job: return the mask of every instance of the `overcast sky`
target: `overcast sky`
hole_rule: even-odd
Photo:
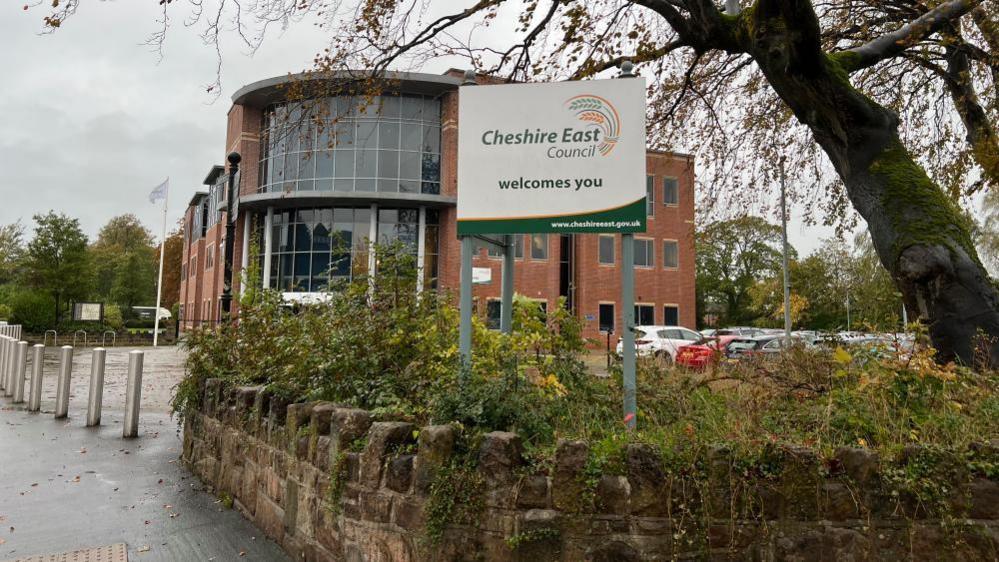
[[[156,30],[157,2],[88,2],[54,34],[40,35],[43,10],[22,10],[23,3],[4,2],[0,10],[0,69],[3,73],[0,102],[4,114],[0,126],[0,225],[20,220],[30,228],[33,214],[53,209],[78,218],[90,237],[112,216],[133,212],[159,237],[162,207],[148,203],[149,191],[170,176],[169,220],[171,229],[212,165],[224,162],[226,119],[232,93],[247,83],[305,69],[324,44],[321,32],[309,24],[295,25],[282,34],[272,36],[252,58],[229,37],[225,47],[221,98],[208,94],[204,87],[215,80],[215,51],[202,43],[195,29],[173,24],[167,37],[163,59],[142,43]],[[807,254],[832,232],[791,221],[790,238],[800,254]],[[438,68],[424,68],[428,72],[442,72],[450,65],[443,60]]]

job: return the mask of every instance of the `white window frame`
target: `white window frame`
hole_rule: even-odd
[[[635,253],[635,258],[636,258],[634,267],[638,269],[655,269],[655,238],[635,237],[633,242],[637,244],[640,241],[648,243],[651,250],[651,257],[649,265],[639,265],[637,261],[637,250]]]

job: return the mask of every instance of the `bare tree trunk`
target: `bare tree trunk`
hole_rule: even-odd
[[[851,66],[850,53],[828,57],[817,48],[818,25],[782,2],[764,2],[753,15],[753,36],[751,53],[780,97],[790,106],[798,120],[809,127],[844,181],[851,202],[867,222],[877,254],[903,294],[909,310],[917,310],[927,326],[940,360],[959,360],[969,365],[974,361],[976,336],[980,331],[993,338],[987,351],[993,364],[999,364],[999,297],[971,242],[971,226],[958,208],[913,160],[898,138],[898,116],[857,91],[850,83],[846,69]],[[793,20],[797,28],[782,24]]]

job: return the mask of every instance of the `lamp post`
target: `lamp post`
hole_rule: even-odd
[[[231,152],[227,157],[229,164],[229,172],[226,197],[226,215],[223,290],[220,299],[223,320],[229,320],[231,311],[234,246],[235,221],[234,212],[234,202],[236,194],[235,178],[239,168],[241,157],[238,152]]]

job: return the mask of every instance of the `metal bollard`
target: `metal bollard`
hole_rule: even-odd
[[[95,348],[92,353],[92,364],[86,426],[95,426],[100,425],[102,407],[102,403],[106,357],[106,350],[103,348]]]
[[[24,341],[20,341],[16,344],[14,360],[14,403],[24,403],[24,398],[25,376],[28,342]]]
[[[2,375],[4,379],[4,396],[9,397],[13,396],[13,378],[12,374],[13,344],[14,340],[9,338],[4,340],[4,352],[3,371]]]
[[[5,335],[0,336],[0,391],[4,391],[6,388],[6,369],[4,368],[6,356],[7,336]],[[0,393],[1,396],[4,393]]]
[[[57,419],[67,417],[68,413],[69,399],[71,381],[72,361],[73,350],[72,346],[67,345],[60,348],[60,362],[57,383],[56,404],[54,417]]]
[[[134,350],[129,353],[128,370],[126,392],[125,417],[123,427],[123,437],[127,438],[138,436],[138,420],[141,397],[141,392],[143,359],[144,355],[142,351]]]
[[[36,343],[33,347],[33,356],[29,403],[28,412],[39,412],[40,408],[43,377],[44,355],[45,345]]]

